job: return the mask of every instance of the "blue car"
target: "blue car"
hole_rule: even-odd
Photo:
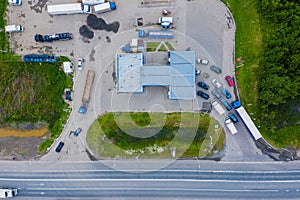
[[[74,133],[74,136],[78,136],[79,134],[82,130],[81,128],[77,128]]]
[[[222,97],[221,102],[225,107],[229,112],[232,108],[228,102],[224,99]]]
[[[227,91],[224,87],[221,91],[222,94],[228,99],[230,99],[232,97],[228,90]]]
[[[199,90],[197,93],[197,95],[207,100],[208,98],[209,100],[209,95]]]
[[[230,113],[229,116],[230,120],[231,119],[233,123],[237,123],[238,121],[237,117],[232,113]]]
[[[198,82],[198,86],[206,90],[210,89],[209,88],[209,87],[206,83],[202,82]]]
[[[220,93],[216,90],[212,90],[211,92],[215,97],[216,95],[216,98],[220,99],[221,97]]]
[[[64,142],[59,142],[59,143],[55,150],[58,154],[59,153],[64,145]]]

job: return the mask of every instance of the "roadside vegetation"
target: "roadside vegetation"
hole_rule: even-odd
[[[219,152],[223,149],[225,137],[224,133],[219,123],[205,114],[193,113],[172,113],[168,114],[162,113],[108,113],[99,117],[88,130],[87,141],[90,148],[98,157],[109,157],[113,158],[117,156],[128,157],[138,156],[143,157],[156,157],[161,158],[172,157],[171,150],[172,148],[176,150],[176,155],[183,155],[180,157],[200,157],[211,156],[214,151]],[[218,128],[215,128],[216,123]]]
[[[255,122],[259,127],[264,137],[273,145],[279,147],[289,147],[300,148],[300,69],[300,50],[299,46],[300,42],[299,31],[300,21],[299,17],[300,11],[300,7],[299,2],[282,0],[270,1],[247,0],[243,1],[233,0],[222,0],[232,11],[236,24],[236,59],[240,59],[236,63],[236,68],[238,84],[241,100],[243,104],[251,115]]]
[[[38,122],[46,122],[51,133],[49,138],[45,140],[45,142],[40,145],[39,149],[42,154],[52,143],[55,138],[59,136],[68,117],[70,111],[67,104],[63,101],[62,96],[64,88],[72,88],[72,84],[71,77],[67,77],[61,69],[61,61],[67,59],[64,57],[60,58],[59,62],[53,63],[26,63],[21,61],[21,57],[11,53],[10,46],[8,41],[9,35],[4,31],[0,31],[0,92],[1,96],[0,101],[0,126],[8,126],[17,128],[18,124],[27,123],[34,124]],[[7,1],[1,1],[0,6],[0,29],[3,30],[6,24],[5,20]]]

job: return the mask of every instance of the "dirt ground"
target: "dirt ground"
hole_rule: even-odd
[[[8,128],[0,128],[0,160],[29,160],[33,157],[34,157],[40,154],[39,153],[38,147],[43,141],[47,132],[48,132],[47,128],[42,128],[30,130],[24,130]]]
[[[4,137],[0,138],[0,160],[28,160],[33,157],[37,155],[39,155],[38,146],[42,143],[43,139],[42,137],[22,137],[24,138],[18,137]]]

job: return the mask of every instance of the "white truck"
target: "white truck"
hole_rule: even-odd
[[[228,117],[226,118],[225,119],[225,123],[228,129],[231,133],[232,134],[236,134],[237,132],[237,130],[234,124],[230,118]]]
[[[0,198],[8,198],[16,196],[18,193],[18,189],[12,188],[0,188]]]
[[[94,5],[101,4],[106,2],[106,0],[82,0],[82,3],[86,5]]]
[[[10,33],[11,32],[23,32],[24,28],[23,30],[23,26],[19,25],[9,25],[5,26],[5,31]]]
[[[213,107],[218,113],[218,114],[222,115],[226,112],[225,111],[219,103],[215,100],[211,102],[211,103]]]
[[[58,15],[69,14],[73,14],[88,13],[88,14],[92,13],[91,6],[89,5],[85,5],[81,3],[74,3],[72,4],[63,4],[51,5],[47,5],[47,9],[49,14],[52,15]]]
[[[112,10],[116,10],[116,6],[115,2],[106,2],[106,3],[95,5],[94,4],[94,9],[95,13],[102,13],[107,12]]]
[[[162,28],[172,28],[173,22],[173,17],[160,17],[159,20],[159,24],[160,24]]]
[[[8,3],[11,5],[15,5],[19,6],[23,3],[22,2],[21,0],[8,0]]]

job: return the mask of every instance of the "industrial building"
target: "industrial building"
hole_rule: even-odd
[[[195,91],[196,87],[195,82],[195,51],[170,51],[169,56],[169,61],[170,65],[145,65],[144,60],[144,53],[120,53],[116,55],[116,69],[117,93],[144,93],[144,87],[163,86],[169,88],[168,98],[172,100],[190,100],[195,98]]]

